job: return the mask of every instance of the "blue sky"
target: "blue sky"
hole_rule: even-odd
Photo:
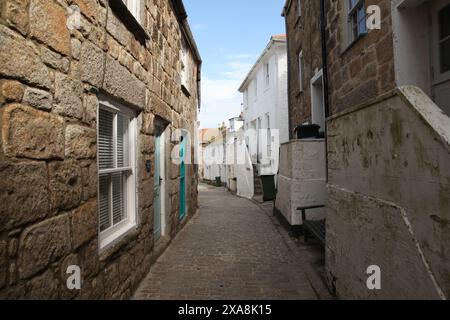
[[[203,60],[202,75],[202,102],[201,111],[199,116],[202,128],[216,128],[222,122],[239,115],[241,108],[242,96],[237,90],[248,72],[270,40],[271,35],[285,33],[284,19],[280,16],[285,0],[184,0],[189,22]]]

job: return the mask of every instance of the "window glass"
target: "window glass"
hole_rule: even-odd
[[[439,45],[440,57],[441,73],[450,71],[450,5],[448,5],[439,12]]]
[[[351,43],[367,32],[366,18],[366,14],[365,9],[364,0],[348,0],[348,5],[349,11],[348,15],[349,33],[349,43]]]
[[[114,167],[113,156],[114,156],[113,141],[113,126],[114,114],[111,112],[101,109],[100,108],[99,113],[98,147],[99,161],[99,169],[109,169]]]

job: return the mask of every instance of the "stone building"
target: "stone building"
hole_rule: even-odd
[[[281,15],[285,18],[286,24],[288,59],[288,98],[290,107],[289,110],[289,136],[291,139],[296,138],[294,130],[298,126],[307,122],[313,122],[312,116],[311,99],[311,79],[318,75],[322,68],[322,52],[320,26],[320,1],[302,1],[288,0]],[[322,122],[322,119],[315,122]]]
[[[190,139],[196,135],[196,120],[199,103],[199,89],[201,60],[186,20],[187,16],[181,0],[138,0],[116,1],[94,0],[31,0],[23,1],[5,0],[0,2],[0,200],[0,298],[15,298],[71,299],[76,298],[128,298],[149,270],[150,266],[197,209],[197,167],[193,165]],[[81,270],[81,290],[69,290],[66,284],[68,266],[78,266]],[[171,160],[172,148],[180,149]]]
[[[450,137],[449,98],[450,72],[450,0],[416,1],[361,0],[357,1],[325,1],[327,30],[327,53],[329,84],[329,117],[327,122],[328,186],[328,197],[326,265],[329,277],[341,298],[402,298],[411,299],[420,298],[437,299],[450,297],[450,247]],[[375,265],[381,268],[381,290],[367,290],[367,267]],[[379,25],[371,19],[379,13]]]
[[[325,114],[326,114],[327,182],[326,270],[329,284],[340,298],[363,299],[444,299],[450,296],[449,268],[450,218],[450,122],[448,105],[450,70],[449,38],[450,0],[415,1],[411,0],[321,0],[322,34],[325,41],[321,51],[326,57],[323,65]],[[370,266],[380,267],[381,288],[372,290],[367,287]],[[298,1],[304,6],[311,5],[312,1]]]

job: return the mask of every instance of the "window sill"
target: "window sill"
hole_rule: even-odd
[[[182,84],[181,87],[182,92],[188,97],[192,96],[191,95],[188,89],[185,85]]]
[[[368,34],[366,33],[359,35],[355,40],[354,40],[347,45],[340,53],[340,57],[341,57],[347,53],[349,51],[363,38]]]
[[[124,25],[133,33],[137,40],[144,44],[145,44],[146,40],[150,40],[150,37],[140,22],[138,22],[128,9],[125,4],[121,1],[109,1],[110,7],[119,20],[121,20]]]
[[[129,222],[115,232],[106,237],[99,236],[99,250],[101,255],[110,256],[115,250],[116,245],[120,246],[119,244],[128,236],[133,234],[136,229],[136,224]]]

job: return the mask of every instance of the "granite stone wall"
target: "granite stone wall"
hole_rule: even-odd
[[[330,115],[353,107],[395,88],[395,81],[394,58],[390,0],[365,0],[365,6],[378,5],[381,10],[381,29],[368,30],[367,34],[350,44],[345,39],[345,34],[347,15],[344,0],[326,0],[325,5],[327,24],[326,38],[328,55],[327,59],[328,65]]]
[[[139,28],[130,13],[113,11],[106,0],[0,0],[0,298],[72,299],[77,298],[128,298],[146,274],[160,249],[153,239],[153,165],[150,174],[145,171],[145,162],[150,159],[154,164],[154,116],[162,117],[168,124],[170,132],[180,129],[188,130],[194,138],[198,102],[197,87],[197,74],[199,62],[191,50],[188,56],[188,93],[181,90],[180,79],[181,66],[180,59],[182,28],[170,0],[142,0],[141,21]],[[138,208],[137,227],[113,245],[99,252],[99,235],[97,205],[97,121],[98,97],[100,93],[135,110],[138,115],[138,149],[137,170]],[[197,210],[197,172],[194,165],[188,165],[188,218],[182,222],[178,219],[179,197],[179,166],[171,165],[168,169],[168,213],[166,245]],[[79,265],[82,272],[82,290],[69,291],[66,286],[67,265]],[[82,13],[79,27],[68,28],[68,5],[77,5]]]
[[[289,98],[290,138],[294,138],[294,129],[303,123],[312,120],[311,111],[311,95],[310,80],[314,77],[315,73],[322,68],[322,53],[320,23],[320,1],[292,1],[288,11],[285,13],[288,47],[288,92]],[[300,80],[299,65],[299,54],[301,51],[303,55],[302,72],[302,80]],[[298,4],[301,3],[301,16],[298,15]]]

